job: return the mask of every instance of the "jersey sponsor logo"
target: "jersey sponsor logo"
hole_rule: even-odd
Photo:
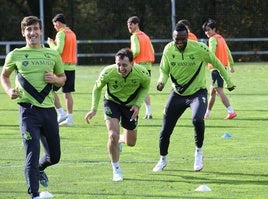
[[[44,65],[49,66],[47,65],[52,66],[54,65],[54,62],[49,60],[34,60],[29,62],[33,65]]]
[[[176,66],[182,67],[185,66],[189,67],[194,66],[197,64],[193,61],[187,61],[177,62],[173,61],[175,62],[171,62],[171,66],[175,67]]]
[[[134,87],[134,88],[138,86],[139,86],[139,81],[136,79],[132,79],[134,80],[130,80],[132,81],[126,84],[122,84],[116,80],[117,81],[113,81],[115,82],[110,86],[114,89],[125,87],[129,88]]]
[[[22,61],[22,64],[21,65],[25,67],[29,65],[34,66],[41,66],[39,65],[43,66],[42,65],[46,66],[50,65],[48,66],[54,66],[55,64],[55,62],[54,61],[46,60],[33,60],[31,61]]]

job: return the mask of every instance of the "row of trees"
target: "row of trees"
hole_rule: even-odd
[[[55,33],[51,20],[55,14],[61,12],[65,14],[67,18],[67,25],[71,27],[76,33],[79,40],[110,39],[129,39],[129,34],[126,26],[126,22],[129,16],[138,15],[141,19],[141,29],[145,31],[152,39],[171,39],[171,0],[134,0],[136,1],[121,0],[44,0],[44,33],[45,37],[54,37]],[[191,21],[192,27],[192,31],[200,38],[206,38],[202,29],[202,23],[208,18],[213,18],[218,22],[219,32],[226,38],[261,37],[267,37],[268,9],[268,1],[264,0],[198,0],[194,1],[184,0],[176,0],[176,20],[185,18]],[[0,39],[3,41],[22,40],[20,32],[20,22],[23,17],[27,15],[33,15],[40,16],[39,9],[39,0],[0,0],[1,5],[0,9],[1,15],[0,22],[1,28]],[[263,43],[256,43],[230,43],[230,48],[237,50],[243,49],[252,50],[265,50],[266,45]],[[85,47],[84,52],[92,53],[97,52],[115,52],[121,45],[115,45],[103,46],[94,45]],[[247,57],[247,60],[259,59],[266,60],[265,56]],[[158,45],[156,51],[161,52],[163,45]],[[94,60],[92,57],[89,61],[98,62],[100,59]],[[236,59],[242,58],[238,56]]]

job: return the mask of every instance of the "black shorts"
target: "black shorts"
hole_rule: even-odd
[[[131,107],[127,107],[111,101],[104,99],[104,114],[105,120],[106,120],[110,118],[116,118],[120,121],[121,125],[124,129],[130,130],[134,130],[137,128],[138,122],[138,118],[137,116],[136,121],[130,121],[133,111],[129,111]]]
[[[66,81],[64,85],[64,86],[61,87],[53,86],[53,91],[57,91],[61,88],[62,88],[62,92],[64,93],[68,93],[76,91],[75,90],[75,70],[71,70],[73,71],[64,71],[66,76]]]
[[[216,88],[219,87],[219,88],[223,88],[224,84],[224,81],[218,71],[219,70],[214,70],[211,72],[212,82],[212,86]]]

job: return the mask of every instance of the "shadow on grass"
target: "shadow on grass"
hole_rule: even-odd
[[[252,185],[266,185],[268,184],[268,180],[265,180],[264,179],[265,178],[267,179],[268,175],[268,174],[245,173],[229,172],[206,172],[202,171],[198,172],[195,172],[191,170],[184,170],[164,169],[166,170],[160,173],[156,173],[153,175],[162,175],[166,176],[173,177],[178,180],[163,179],[157,181],[176,182],[194,183],[213,184],[222,184],[239,185],[243,184],[243,185],[247,184]],[[253,179],[243,179],[243,177],[250,177]],[[212,175],[217,177],[214,179],[212,179]],[[230,179],[223,179],[225,178],[232,178]],[[172,174],[171,174],[167,172],[172,172]],[[202,176],[208,176],[207,178]],[[184,178],[184,181],[180,180]],[[179,174],[174,174],[174,173],[178,173]],[[264,180],[258,178],[264,178],[262,179]],[[139,180],[141,179],[136,179]]]
[[[64,192],[55,192],[55,194],[53,195],[60,194],[65,195],[67,196],[68,194],[73,195],[78,195],[84,197],[89,196],[87,197],[93,196],[98,198],[99,197],[108,198],[112,197],[125,198],[139,198],[137,199],[146,198],[182,198],[180,199],[187,198],[192,198],[192,199],[196,198],[200,199],[201,198],[207,199],[208,198],[214,198],[216,197],[203,196],[205,197],[196,196],[198,197],[190,196],[189,197],[183,196],[179,196],[179,193],[177,196],[165,194],[156,194],[158,195],[151,193],[153,194],[132,194],[126,193],[128,194],[116,193],[93,193],[95,192],[87,193],[82,193]],[[118,182],[119,184],[123,182]],[[220,199],[224,199],[222,198],[217,198]],[[115,183],[117,183],[116,181]]]

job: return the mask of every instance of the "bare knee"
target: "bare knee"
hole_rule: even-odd
[[[110,133],[109,135],[109,139],[111,143],[117,144],[119,140],[119,135],[115,133]]]

